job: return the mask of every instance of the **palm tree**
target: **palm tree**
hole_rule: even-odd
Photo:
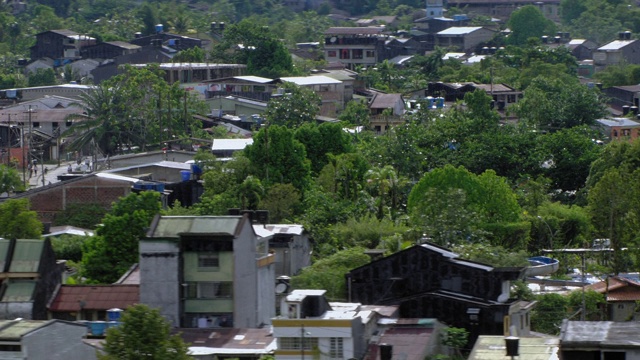
[[[73,139],[68,144],[70,150],[79,150],[93,143],[101,153],[106,156],[115,154],[122,145],[121,132],[121,126],[125,117],[125,103],[123,93],[118,86],[112,87],[108,87],[104,85],[99,85],[79,97],[81,101],[70,104],[72,106],[79,107],[84,110],[82,114],[72,114],[67,116],[65,120],[75,123],[70,128],[63,133],[63,136],[73,136]]]

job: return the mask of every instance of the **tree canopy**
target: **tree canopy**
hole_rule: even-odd
[[[105,360],[139,360],[144,359],[173,360],[187,360],[192,358],[188,355],[188,346],[178,334],[171,335],[169,324],[157,309],[153,309],[143,304],[136,304],[125,310],[121,317],[119,326],[108,328],[103,352],[98,352],[98,359]]]

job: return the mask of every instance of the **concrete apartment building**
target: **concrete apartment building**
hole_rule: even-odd
[[[268,251],[268,239],[260,239],[254,232],[250,218],[245,216],[157,216],[152,223],[146,238],[140,241],[140,302],[159,309],[172,326],[188,328],[211,328],[220,327],[255,328],[268,324],[275,315],[275,256]]]

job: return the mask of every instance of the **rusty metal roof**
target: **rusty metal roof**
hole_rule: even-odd
[[[401,94],[384,94],[380,93],[375,95],[375,96],[371,103],[370,108],[373,109],[383,109],[394,108],[399,102],[403,102]]]
[[[139,302],[139,285],[95,285],[91,286],[79,285],[62,285],[53,300],[48,307],[51,312],[77,312],[83,309],[88,310],[108,310],[114,308],[125,309]]]
[[[384,31],[384,27],[331,27],[325,31],[325,35],[376,35],[380,34]]]
[[[197,328],[181,328],[176,330],[181,336],[185,342],[190,344],[191,347],[201,347],[222,349],[265,350],[272,344],[275,339],[268,328],[258,329],[228,328],[211,328],[207,329]]]

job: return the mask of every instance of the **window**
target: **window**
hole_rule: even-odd
[[[366,52],[366,56],[367,58],[371,58],[375,57],[375,51],[371,50],[367,50]]]
[[[355,59],[362,59],[363,57],[363,50],[361,49],[356,49],[352,50],[352,58]]]
[[[305,338],[297,337],[278,337],[279,344],[279,348],[285,350],[302,350],[300,346],[302,338],[304,341],[304,350],[312,350],[317,347],[318,338],[304,337]]]
[[[350,59],[350,54],[349,49],[342,49],[340,52],[340,59]]]
[[[41,127],[40,126],[40,122],[33,122],[32,127],[37,128]]]
[[[337,52],[334,50],[330,51],[328,51],[328,57],[335,57],[337,56]]]
[[[191,282],[187,284],[187,298],[192,299],[207,299],[228,298],[232,297],[232,282]]]
[[[343,357],[343,338],[330,338],[330,346],[329,355],[331,359],[342,359]]]
[[[199,253],[198,256],[198,266],[199,270],[217,270],[219,267],[219,253]]]

